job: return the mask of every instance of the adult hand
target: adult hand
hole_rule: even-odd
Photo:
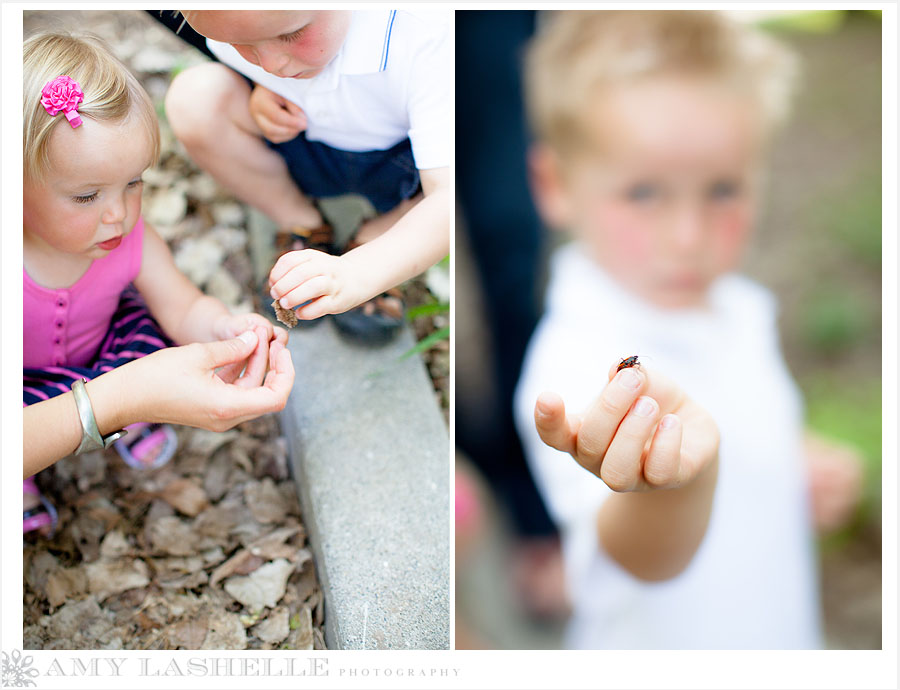
[[[262,132],[264,137],[273,143],[282,143],[293,139],[301,132],[307,128],[307,119],[303,109],[263,86],[256,85],[251,93],[248,105],[251,116]]]
[[[556,393],[542,393],[535,403],[535,423],[540,437],[547,445],[570,454],[577,462],[600,478],[614,491],[621,492],[676,488],[690,483],[717,458],[719,443],[719,431],[711,416],[691,399],[673,382],[659,374],[634,367],[616,372],[618,362],[609,369],[609,382],[589,409],[582,415],[566,415],[564,403]]]
[[[295,379],[289,351],[277,339],[267,345],[260,336],[260,332],[249,331],[229,340],[194,344],[161,350],[118,368],[128,377],[130,390],[143,392],[138,398],[140,408],[137,420],[182,424],[222,432],[242,422],[264,414],[283,410]],[[232,365],[245,366],[247,370],[239,376],[230,375],[231,381],[223,380],[215,370]],[[261,353],[267,353],[268,374],[265,370]]]

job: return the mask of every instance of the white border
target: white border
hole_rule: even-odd
[[[897,274],[897,3],[854,3],[854,9],[880,9],[883,13],[883,422],[883,651],[853,652],[463,652],[322,652],[291,655],[302,661],[324,659],[328,677],[264,677],[266,686],[274,688],[307,688],[367,687],[371,688],[446,687],[539,688],[543,687],[812,688],[897,688],[897,467]],[[17,458],[22,456],[18,371],[21,360],[21,284],[18,279],[22,243],[16,229],[21,217],[21,108],[21,18],[23,9],[72,9],[71,3],[19,3],[2,5],[2,187],[2,248],[0,260],[2,311],[0,339],[0,381],[7,383],[2,388],[2,527],[0,544],[3,566],[0,575],[0,650],[22,649],[22,563],[19,542]],[[148,658],[148,670],[162,672],[173,659],[184,670],[191,658],[201,659],[208,669],[212,659],[269,658],[285,663],[285,652],[97,652],[29,651],[35,667],[45,672],[55,658],[62,665],[78,660],[125,658],[127,667],[140,669],[140,657]],[[206,676],[126,676],[68,677],[55,684],[45,675],[37,679],[37,688],[156,688],[160,685],[235,688],[258,684],[249,677]],[[430,9],[552,9],[596,7],[672,8],[674,3],[472,3],[461,0],[453,3],[394,3],[394,7]],[[694,3],[678,3],[679,8],[772,9],[845,9],[847,3]],[[165,7],[159,4],[88,3],[77,9],[139,9]],[[455,439],[455,382],[451,381],[451,439]],[[372,8],[370,4],[332,3],[329,8]],[[397,675],[397,669],[420,671],[427,675]],[[297,4],[263,4],[260,8],[293,7]],[[452,488],[453,451],[447,455]],[[451,330],[455,334],[455,316],[451,313]],[[455,366],[455,353],[451,352],[451,371]],[[217,2],[217,7],[241,7]]]

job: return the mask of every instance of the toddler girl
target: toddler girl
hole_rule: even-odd
[[[83,379],[88,381],[170,345],[228,339],[253,329],[244,339],[260,345],[246,363],[249,384],[265,366],[269,340],[287,343],[286,330],[273,328],[264,317],[254,314],[232,315],[221,301],[202,294],[176,267],[167,245],[141,218],[142,172],[157,160],[160,146],[158,126],[152,102],[137,81],[97,38],[44,33],[29,38],[24,44],[24,191],[23,220],[24,296],[23,405],[39,407],[41,403],[73,389],[86,440],[90,426],[98,421],[84,422]],[[170,456],[175,437],[167,427],[154,427],[155,434],[130,447],[120,446],[120,453],[134,465],[158,463]],[[45,534],[55,521],[53,508],[39,493],[31,476],[24,484],[25,531],[42,528]],[[40,442],[29,434],[30,423],[48,410],[26,414],[25,475],[50,463],[31,458]],[[124,398],[141,397],[135,381],[116,377],[118,407],[128,407]],[[236,381],[246,362],[237,361],[219,373],[224,382]],[[107,448],[115,433],[102,440]],[[152,404],[142,410],[150,419]]]

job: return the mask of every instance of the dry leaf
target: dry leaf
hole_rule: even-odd
[[[293,565],[284,559],[279,559],[262,566],[248,576],[233,577],[225,582],[224,588],[232,596],[251,611],[260,609],[264,607],[274,607],[284,595],[288,579],[293,571]]]
[[[289,611],[284,607],[279,607],[272,611],[266,619],[254,626],[251,630],[252,634],[262,641],[266,643],[274,644],[279,643],[287,637],[290,631],[289,624]]]
[[[208,581],[208,576],[206,572],[201,570],[197,572],[188,574],[181,577],[169,580],[160,580],[158,583],[160,587],[168,589],[193,589],[206,584]]]
[[[245,549],[239,549],[237,553],[214,570],[210,578],[210,584],[215,585],[221,580],[234,574],[248,574],[260,566],[265,561]]]
[[[96,595],[100,601],[113,594],[134,588],[143,587],[149,584],[149,569],[146,563],[140,559],[118,559],[109,561],[104,559],[85,566],[90,592]]]
[[[217,432],[201,429],[191,429],[186,450],[192,453],[207,456],[209,456],[225,444],[234,440],[239,436],[239,432],[235,430],[231,430],[223,432]]]
[[[207,496],[203,489],[190,479],[186,478],[179,478],[167,484],[159,494],[161,498],[183,514],[193,517],[197,515],[208,506]]]
[[[314,642],[311,610],[305,607],[292,617],[290,624],[292,629],[283,646],[285,649],[304,650],[313,650]]]
[[[169,627],[168,632],[169,645],[173,648],[191,649],[195,650],[200,648],[204,641],[208,632],[208,616],[204,614],[197,617],[192,617],[186,620],[183,620]]]
[[[261,482],[250,483],[245,487],[244,498],[247,506],[257,521],[266,524],[283,520],[288,511],[280,493],[271,478],[265,477]]]
[[[100,556],[100,541],[105,533],[105,527],[103,522],[84,514],[76,517],[70,527],[70,532],[77,548],[80,552],[84,561],[89,562],[94,561]]]
[[[102,559],[111,559],[128,554],[132,551],[132,547],[122,532],[118,530],[106,534],[100,546],[100,554]]]
[[[237,614],[223,611],[210,613],[208,624],[209,630],[200,649],[246,649],[247,645],[246,631]]]
[[[299,580],[294,588],[301,602],[305,601],[315,593],[318,588],[318,584],[314,566],[311,560],[304,563],[300,572]]]
[[[271,305],[274,311],[277,320],[289,328],[296,326],[299,320],[293,309],[289,309],[282,306],[278,300],[274,300]]]
[[[149,527],[149,539],[154,549],[178,556],[186,556],[194,554],[197,550],[198,536],[191,527],[175,516],[161,517]]]
[[[88,583],[84,570],[79,567],[60,569],[49,574],[46,586],[47,599],[52,607],[57,607],[72,599],[78,598],[82,595],[87,593]]]

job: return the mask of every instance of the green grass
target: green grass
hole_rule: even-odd
[[[846,10],[819,10],[815,11],[803,11],[779,16],[775,15],[767,17],[758,23],[762,28],[775,31],[823,34],[832,33],[839,29],[844,23],[846,16]]]
[[[819,289],[809,296],[805,311],[801,321],[801,331],[807,347],[818,355],[831,356],[845,353],[858,346],[867,339],[878,324],[879,315],[874,307],[862,297],[849,291],[847,286],[833,285],[829,288]]]
[[[869,517],[874,517],[874,511],[880,510],[882,449],[882,388],[880,378],[874,377],[859,381],[843,381],[827,372],[805,380],[801,383],[807,401],[808,424],[813,430],[824,436],[849,443],[860,450],[864,459],[865,484],[863,512]]]

